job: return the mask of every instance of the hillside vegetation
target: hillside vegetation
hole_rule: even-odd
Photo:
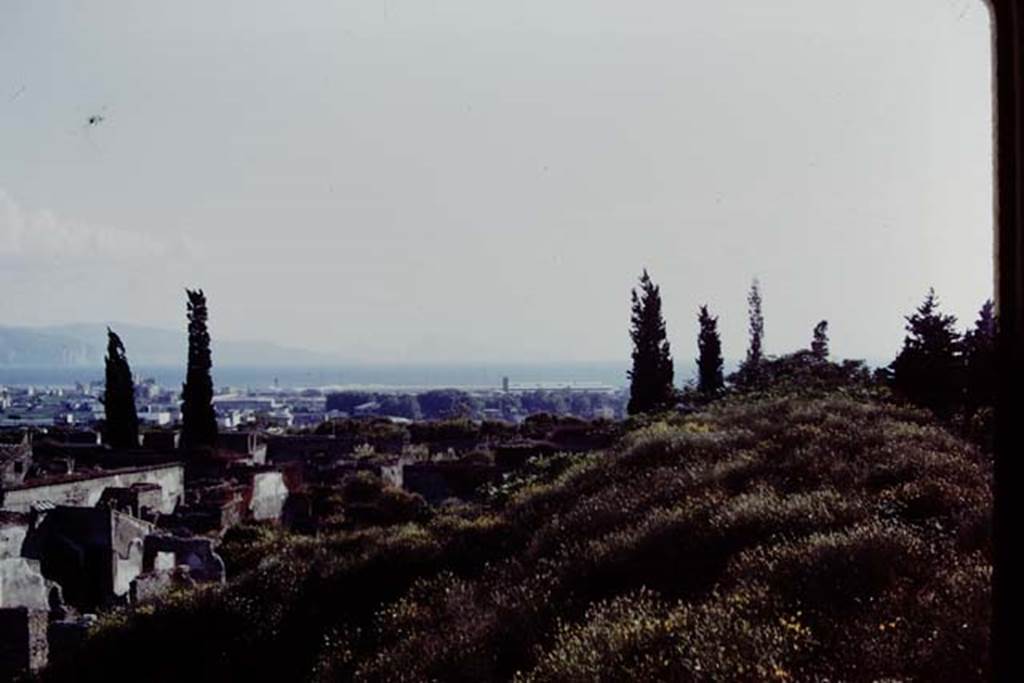
[[[621,442],[607,452],[555,456],[534,462],[491,494],[489,504],[416,512],[416,521],[336,531],[313,539],[264,528],[244,528],[226,543],[225,554],[239,575],[227,586],[177,596],[154,608],[110,615],[75,660],[48,672],[53,680],[143,678],[148,680],[573,681],[736,681],[872,680],[973,681],[988,676],[991,478],[987,456],[941,428],[924,412],[891,404],[865,389],[776,390],[725,398],[695,413],[636,421]]]

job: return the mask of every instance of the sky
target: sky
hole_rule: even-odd
[[[0,0],[0,325],[121,321],[171,328],[184,324],[185,287],[202,287],[208,294],[213,337],[270,341],[369,362],[614,360],[628,358],[629,291],[645,266],[661,288],[669,337],[677,359],[696,357],[697,307],[705,302],[718,317],[726,358],[742,357],[747,342],[746,293],[753,276],[762,282],[767,353],[783,353],[808,345],[814,323],[827,318],[835,356],[890,359],[902,343],[904,318],[934,285],[944,308],[967,326],[992,290],[992,171],[989,16],[981,0],[639,0],[445,0],[218,1]]]

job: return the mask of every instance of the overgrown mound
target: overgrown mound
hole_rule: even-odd
[[[640,426],[609,452],[552,457],[505,485],[493,508],[452,510],[418,523],[348,532],[314,540],[294,537],[264,539],[269,556],[226,588],[181,596],[151,612],[125,615],[95,635],[74,662],[53,671],[54,678],[178,680],[258,680],[471,681],[494,680],[551,681],[982,680],[988,675],[990,466],[976,450],[938,427],[925,414],[844,392],[817,395],[759,395],[726,399],[698,413]]]

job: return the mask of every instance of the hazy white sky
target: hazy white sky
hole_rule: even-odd
[[[172,328],[183,323],[185,285],[207,289],[214,336],[274,341],[374,361],[626,359],[629,290],[644,265],[661,286],[675,357],[695,357],[696,307],[706,301],[720,317],[726,356],[742,357],[746,342],[745,293],[754,274],[763,282],[768,353],[806,346],[815,321],[829,318],[834,353],[858,357],[890,357],[902,342],[902,318],[933,284],[948,310],[970,323],[992,283],[991,114],[988,14],[980,0],[614,0],[386,0],[282,2],[268,0],[151,2],[0,0],[0,325],[119,320]]]

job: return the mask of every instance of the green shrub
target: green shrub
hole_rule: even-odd
[[[638,418],[624,423],[632,430],[614,446],[592,453],[531,458],[493,488],[484,504],[446,506],[429,514],[418,500],[365,473],[320,492],[320,511],[342,516],[315,540],[244,527],[224,541],[232,566],[244,569],[226,586],[170,599],[151,613],[112,614],[69,667],[51,672],[57,680],[139,670],[149,661],[164,661],[168,641],[178,653],[153,678],[173,681],[200,674],[211,679],[413,681],[595,681],[648,680],[721,681],[887,680],[980,681],[990,675],[988,631],[991,564],[991,465],[981,451],[939,427],[923,412],[889,403],[882,394],[855,381],[835,389],[829,377],[805,386],[786,380],[720,399],[695,414]],[[535,419],[530,428],[547,433],[557,425],[553,418]]]
[[[825,610],[831,615],[876,596],[900,581],[918,581],[924,576],[931,557],[926,543],[909,529],[896,523],[873,520],[847,529],[816,533],[776,545],[761,546],[739,558],[731,570],[748,581],[765,581],[774,593],[809,610]]]
[[[267,524],[250,523],[233,527],[226,532],[217,548],[218,554],[224,559],[227,577],[234,577],[257,566],[263,559],[272,557],[282,552],[288,540],[288,534],[278,527]]]
[[[761,620],[753,604],[765,597],[739,593],[728,597],[714,596],[705,603],[666,603],[653,592],[642,588],[637,591],[592,607],[580,622],[561,624],[551,646],[544,648],[535,668],[516,677],[521,682],[572,681],[789,681],[788,660],[809,643],[809,630],[799,622],[799,615],[785,615],[776,620]]]

